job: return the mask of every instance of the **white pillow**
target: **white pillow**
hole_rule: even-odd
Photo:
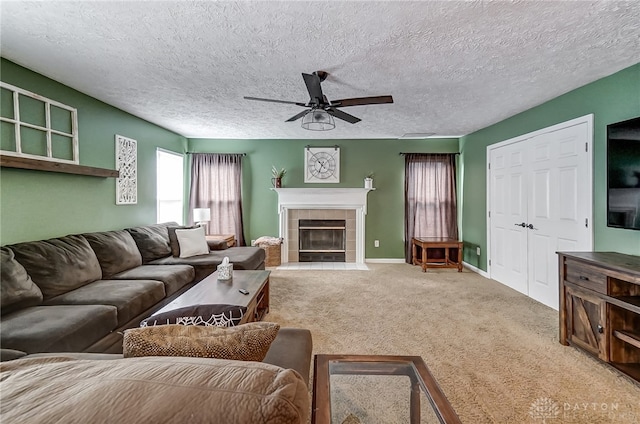
[[[180,247],[180,258],[185,258],[198,255],[209,254],[209,248],[205,236],[204,227],[198,227],[193,229],[176,229],[175,231],[177,240]]]

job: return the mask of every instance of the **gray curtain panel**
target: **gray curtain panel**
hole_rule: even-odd
[[[425,154],[411,153],[405,155],[405,259],[407,263],[411,263],[411,237],[442,237],[458,239],[456,188],[456,154]]]
[[[189,203],[189,222],[193,225],[193,208],[211,208],[211,220],[208,224],[208,234],[234,234],[238,246],[245,246],[245,240],[243,234],[242,205],[242,154],[217,154],[200,153],[192,155],[191,172],[191,183]]]

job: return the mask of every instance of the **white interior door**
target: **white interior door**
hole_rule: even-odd
[[[520,144],[515,143],[491,151],[491,177],[490,181],[491,187],[491,246],[490,250],[492,278],[497,280],[520,292],[527,294],[527,250],[522,247],[526,245],[527,231],[526,227],[527,215],[524,157]]]
[[[489,207],[490,213],[489,226],[490,262],[489,273],[492,278],[529,296],[554,309],[558,309],[559,291],[556,251],[580,251],[592,249],[591,218],[592,214],[591,141],[591,117],[585,117],[555,126],[489,147]]]
[[[557,251],[578,251],[591,249],[590,209],[591,199],[591,181],[589,169],[588,129],[587,122],[539,135],[530,140],[530,163],[528,223],[528,295],[546,305],[558,310],[559,292]]]

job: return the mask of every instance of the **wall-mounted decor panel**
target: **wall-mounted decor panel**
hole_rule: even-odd
[[[120,135],[115,135],[116,168],[119,172],[119,176],[116,180],[116,205],[137,204],[137,141]]]

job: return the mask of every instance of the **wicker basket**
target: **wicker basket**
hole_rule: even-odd
[[[265,250],[266,257],[265,260],[265,266],[269,267],[280,266],[281,264],[281,245],[265,245],[260,247]]]

